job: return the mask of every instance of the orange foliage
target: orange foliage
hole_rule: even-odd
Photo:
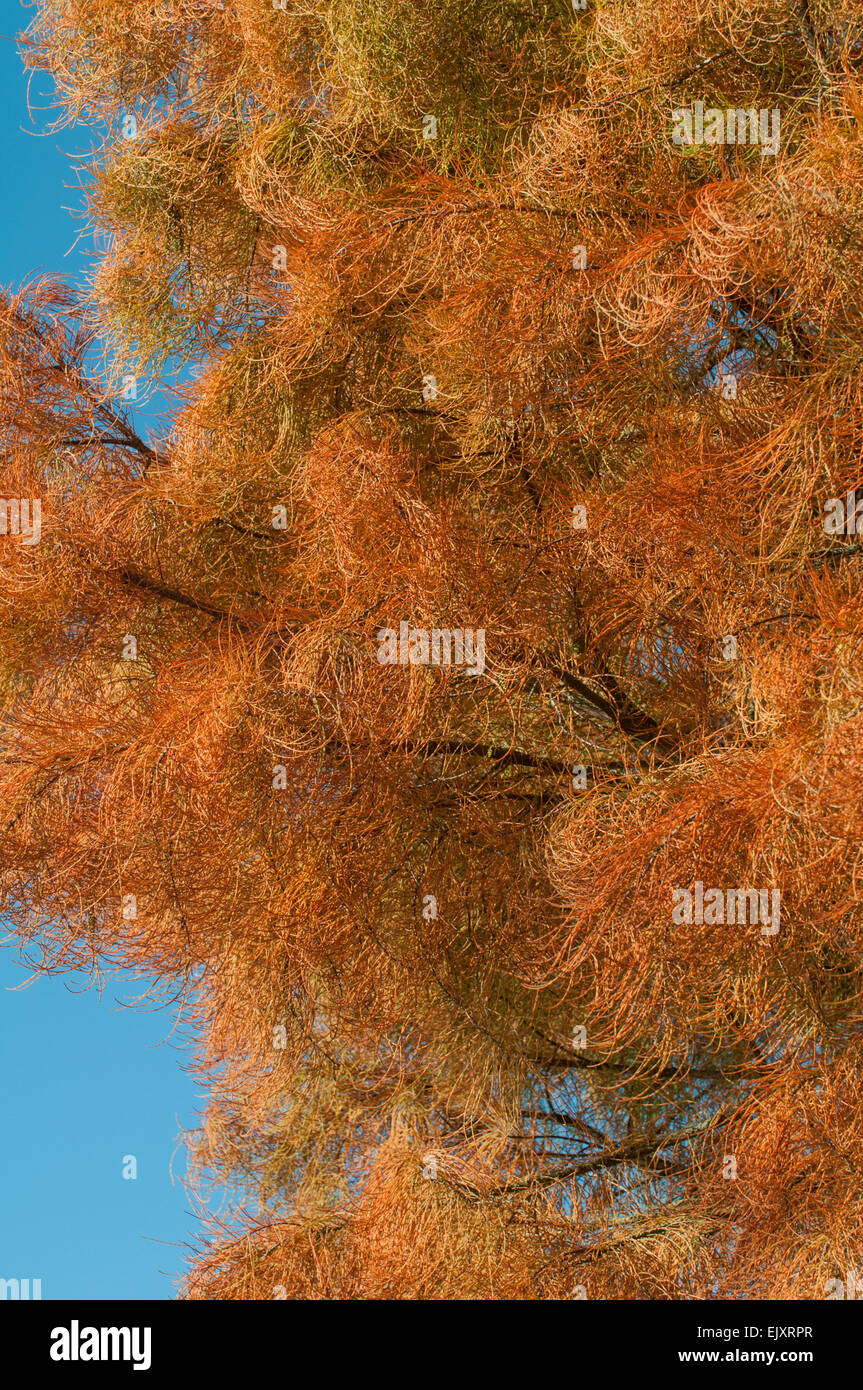
[[[195,1035],[211,1104],[192,1146],[198,1172],[242,1186],[255,1215],[214,1230],[185,1287],[186,1298],[816,1298],[854,1267],[863,1235],[863,1036],[861,556],[852,517],[831,532],[824,520],[858,483],[863,442],[862,9],[858,1],[598,3],[584,14],[541,0],[232,3],[45,0],[28,37],[29,61],[52,69],[67,121],[90,113],[112,126],[88,188],[90,216],[109,241],[86,294],[41,281],[7,298],[0,314],[0,394],[7,496],[42,499],[41,541],[0,536],[2,908],[43,969],[137,968]],[[142,441],[119,399],[120,376],[153,374],[179,357],[198,366],[163,440]],[[780,110],[780,147],[674,143],[671,108]],[[484,661],[384,663],[379,633],[485,633]],[[101,374],[92,361],[99,338],[113,353]]]

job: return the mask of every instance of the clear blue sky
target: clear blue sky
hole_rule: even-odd
[[[183,1243],[195,1237],[198,1228],[181,1182],[171,1179],[169,1164],[183,1174],[183,1154],[176,1141],[181,1128],[193,1126],[202,1087],[182,1069],[190,1057],[177,1038],[161,1046],[176,1022],[171,1013],[118,1007],[117,1000],[141,995],[141,983],[112,979],[101,996],[69,977],[39,979],[28,988],[16,989],[30,974],[10,947],[1,947],[0,968],[0,1278],[42,1279],[42,1298],[171,1298],[184,1263]],[[37,271],[80,277],[87,265],[86,242],[73,249],[81,224],[65,209],[81,204],[68,154],[87,150],[92,142],[85,129],[39,138],[24,131],[43,128],[44,112],[28,117],[25,75],[15,43],[0,38],[0,163],[6,208],[0,240],[0,285],[15,285]],[[9,37],[25,26],[32,14],[13,0],[3,0],[1,29]],[[123,1158],[130,1154],[137,1158],[137,1180],[123,1180]]]

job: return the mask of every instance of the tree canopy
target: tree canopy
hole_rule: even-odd
[[[40,279],[6,295],[0,311],[0,400],[6,497],[41,500],[41,540],[0,535],[0,907],[43,970],[136,968],[193,1030],[211,1100],[192,1150],[197,1169],[245,1190],[252,1215],[199,1250],[183,1292],[196,1299],[819,1298],[859,1262],[863,1229],[863,885],[863,622],[855,502],[863,443],[863,4],[858,0],[585,0],[178,0],[43,0],[22,45],[27,64],[53,74],[59,125],[87,119],[106,132],[86,176],[87,213],[102,246],[86,289]],[[180,363],[186,375],[164,438],[140,438],[127,399]],[[675,114],[699,102],[748,139],[675,140]],[[421,635],[483,634],[483,661],[433,660]],[[761,134],[747,112],[778,114],[776,149]],[[380,659],[389,629],[400,658]]]

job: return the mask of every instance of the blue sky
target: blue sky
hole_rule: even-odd
[[[169,1011],[139,1011],[117,1003],[142,995],[142,983],[114,977],[100,994],[68,976],[37,980],[28,988],[19,988],[31,973],[12,947],[0,947],[0,1111],[4,1132],[0,1148],[0,1278],[42,1279],[42,1298],[171,1298],[184,1265],[184,1242],[195,1238],[197,1226],[180,1180],[185,1165],[176,1141],[181,1129],[191,1127],[201,1106],[202,1085],[186,1072],[191,1055],[177,1036],[165,1043],[177,1021]],[[88,265],[86,240],[74,246],[82,225],[68,210],[82,202],[70,156],[87,151],[93,141],[85,129],[38,137],[27,132],[44,128],[45,111],[27,111],[27,79],[13,37],[33,15],[14,0],[5,0],[0,45],[0,161],[7,211],[0,240],[0,285],[13,287],[37,271],[81,277]],[[30,86],[36,106],[50,89],[46,76]],[[137,1179],[123,1179],[124,1157],[137,1158]],[[147,414],[137,418],[146,433]]]

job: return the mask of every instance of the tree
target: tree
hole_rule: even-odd
[[[2,536],[3,908],[46,969],[137,967],[195,1030],[212,1100],[194,1149],[199,1167],[247,1187],[256,1215],[203,1248],[185,1287],[188,1298],[821,1297],[852,1279],[861,1239],[861,661],[856,489],[863,429],[860,245],[863,12],[857,3],[601,4],[303,0],[137,6],[106,0],[49,0],[25,39],[27,62],[52,71],[65,118],[104,121],[109,132],[87,187],[91,219],[108,241],[86,296],[41,281],[6,299],[1,332],[7,491],[43,503],[40,543]],[[178,361],[196,366],[164,439],[142,441],[122,405],[120,379],[144,382]],[[92,365],[98,339],[112,346],[111,371]]]

